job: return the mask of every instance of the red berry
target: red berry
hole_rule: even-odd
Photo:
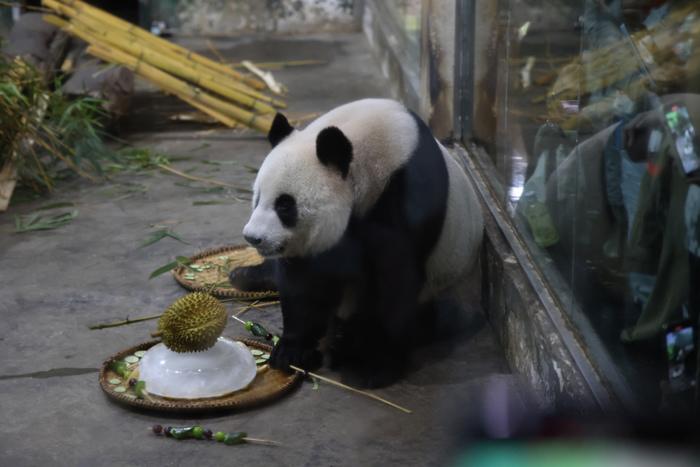
[[[213,434],[212,430],[208,429],[206,429],[203,434],[206,439],[212,439],[213,435]]]
[[[155,425],[153,425],[152,430],[155,434],[159,435],[160,434],[163,432],[163,428],[161,425],[157,424]]]

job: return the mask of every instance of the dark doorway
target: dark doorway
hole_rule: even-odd
[[[86,2],[135,24],[138,24],[139,18],[139,0],[86,0]],[[41,0],[27,0],[23,3],[28,6],[32,6],[37,7],[41,6]]]

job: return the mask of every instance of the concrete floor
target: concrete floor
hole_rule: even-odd
[[[415,370],[402,382],[377,393],[415,411],[409,415],[324,384],[315,389],[308,382],[279,402],[253,410],[199,419],[167,418],[157,414],[132,412],[110,402],[97,385],[98,366],[110,354],[148,339],[155,322],[97,331],[87,330],[91,324],[160,312],[184,292],[168,274],[149,281],[148,274],[177,255],[188,255],[208,247],[243,242],[241,230],[249,213],[249,202],[236,200],[233,193],[208,193],[176,184],[185,180],[160,172],[121,174],[111,183],[67,182],[49,199],[19,204],[0,217],[0,317],[0,465],[143,465],[348,466],[391,465],[445,465],[453,456],[464,417],[478,409],[483,391],[495,384],[512,386],[512,379],[492,331],[483,321],[472,303],[468,309],[474,318],[469,333],[452,346],[436,345],[417,354]],[[221,40],[217,45],[226,55],[261,61],[315,58],[329,61],[325,65],[280,70],[274,74],[289,87],[290,115],[321,111],[356,98],[387,95],[387,86],[361,34],[296,37],[269,41]],[[148,102],[149,108],[135,107],[132,124],[125,122],[126,137],[135,145],[151,147],[168,155],[190,157],[173,165],[181,170],[249,187],[255,175],[245,166],[258,166],[268,149],[265,139],[257,134],[219,129],[213,131],[161,123],[168,113],[179,106],[170,99],[142,93],[136,103]],[[220,431],[246,430],[251,436],[279,441],[284,447],[242,446],[230,447],[214,443],[169,440],[150,435],[147,428],[155,423],[181,425],[195,422]],[[57,201],[75,201],[80,214],[72,224],[53,231],[14,234],[13,217]],[[185,245],[169,238],[144,248],[138,247],[156,225],[167,225],[191,244]],[[279,310],[273,308],[250,315],[278,332],[281,326]],[[225,335],[245,335],[235,323],[230,323]],[[229,204],[193,205],[193,201],[220,200]],[[192,39],[190,45],[203,48],[202,42]],[[222,165],[205,164],[201,161],[220,161]]]

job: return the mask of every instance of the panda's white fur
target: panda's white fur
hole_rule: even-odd
[[[318,118],[301,131],[295,130],[275,147],[264,160],[254,184],[253,213],[244,230],[244,235],[264,239],[258,249],[266,256],[299,256],[316,255],[334,246],[344,233],[351,215],[363,216],[376,202],[393,173],[407,162],[417,144],[418,132],[415,120],[399,102],[385,99],[364,99],[340,106]],[[476,195],[463,171],[444,148],[440,146],[448,171],[449,185],[446,215],[439,240],[428,260],[427,269],[427,283],[422,294],[423,298],[428,298],[451,284],[474,264],[481,237],[483,226],[481,211]],[[339,128],[352,143],[353,157],[347,179],[343,179],[337,171],[318,162],[316,151],[316,138],[320,131],[331,126]],[[296,197],[299,221],[294,229],[285,228],[274,210],[274,201],[280,193],[288,193]]]

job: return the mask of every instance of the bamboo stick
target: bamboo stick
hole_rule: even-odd
[[[190,180],[205,183],[226,187],[234,188],[238,188],[237,186],[228,183],[206,178],[194,176],[183,172],[163,164],[156,164],[160,169]]]
[[[86,25],[79,20],[75,23],[70,23],[62,28],[68,32],[74,33],[74,29],[82,29],[88,33],[101,38],[105,43],[122,50],[132,56],[137,57],[144,62],[156,67],[162,70],[191,82],[196,85],[214,92],[240,104],[263,113],[274,113],[275,109],[271,106],[252,97],[232,89],[231,82],[227,85],[221,84],[210,77],[191,68],[176,60],[169,57],[147,49],[107,30],[98,30],[96,25]]]
[[[239,123],[223,114],[205,106],[195,100],[189,98],[184,96],[179,96],[179,98],[186,102],[193,107],[206,114],[218,121],[231,128],[238,127]]]
[[[135,73],[152,82],[167,91],[179,97],[185,97],[199,102],[203,105],[257,130],[267,133],[271,126],[271,119],[263,116],[256,115],[246,110],[216,98],[185,82],[117,49],[111,49],[107,46],[97,37],[83,30],[72,27],[71,32],[91,44],[87,52],[109,62],[115,62],[130,69]],[[69,23],[57,17],[50,15],[45,15],[44,20],[63,29],[70,28]]]
[[[290,368],[302,374],[307,374],[320,380],[336,386],[378,401],[388,405],[408,414],[412,414],[411,410],[394,403],[378,396],[372,393],[355,388],[329,378],[305,370],[293,365],[289,365]]]
[[[262,113],[274,112],[270,105],[280,108],[286,108],[285,102],[257,91],[246,84],[226,74],[221,74],[220,70],[213,70],[207,67],[199,65],[190,59],[184,61],[182,53],[177,53],[170,49],[164,48],[162,44],[172,44],[166,40],[162,43],[152,43],[144,38],[134,35],[127,28],[134,26],[124,21],[125,27],[106,28],[106,25],[113,26],[106,19],[102,20],[86,13],[54,0],[43,0],[44,5],[65,16],[69,17],[74,23],[80,23],[77,27],[88,27],[93,34],[102,36],[112,45],[122,49],[131,54],[142,58],[151,64],[183,78],[194,81],[195,83],[242,104],[251,107],[254,100],[263,101],[257,106]],[[241,93],[251,98],[246,100],[249,104],[236,97],[231,97],[234,93],[239,97]]]
[[[62,3],[99,20],[105,23],[121,29],[141,39],[147,43],[152,44],[156,47],[176,53],[186,57],[196,63],[211,70],[222,73],[241,81],[255,89],[264,89],[265,85],[260,81],[256,79],[242,74],[229,67],[201,55],[193,52],[183,47],[156,36],[145,30],[133,24],[123,20],[104,11],[78,0],[61,0]],[[44,0],[44,4],[48,7],[47,0]]]
[[[234,105],[220,100],[158,69],[120,51],[93,44],[87,49],[88,53],[110,62],[115,62],[130,69],[140,76],[152,82],[167,91],[179,97],[185,97],[198,102],[203,106],[209,107],[217,113],[221,113],[238,121],[245,125],[256,129],[264,133],[268,133],[271,126],[271,118],[257,115]]]

